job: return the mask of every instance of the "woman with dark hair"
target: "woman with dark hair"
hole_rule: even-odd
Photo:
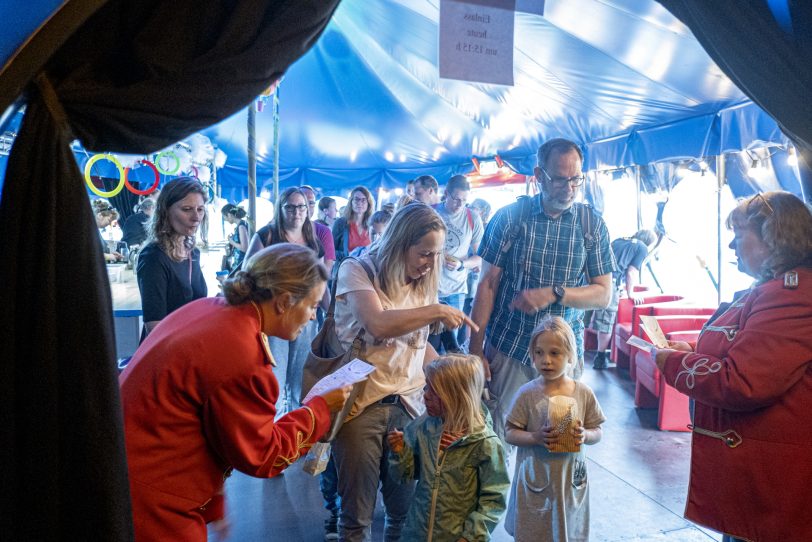
[[[276,220],[257,231],[253,237],[246,256],[246,261],[255,253],[265,247],[286,242],[301,245],[310,249],[317,258],[323,258],[324,252],[309,218],[307,197],[299,187],[291,187],[282,192],[277,202],[275,215]],[[308,322],[299,335],[291,340],[273,337],[269,341],[272,354],[279,362],[285,364],[285,379],[284,386],[285,394],[283,410],[289,411],[299,407],[304,363],[310,350],[310,345],[317,332],[317,322]]]
[[[812,210],[797,197],[787,192],[767,192],[742,201],[729,215],[727,223],[735,234],[730,246],[735,250],[740,270],[757,279],[752,287],[729,304],[723,304],[705,326],[695,344],[669,342],[669,348],[654,350],[655,360],[667,383],[696,401],[692,429],[691,473],[685,518],[725,534],[725,541],[746,540],[765,542],[812,540],[808,496],[812,487],[812,333]]]
[[[121,254],[113,250],[109,247],[102,234],[102,230],[110,225],[120,217],[117,211],[108,201],[101,199],[96,199],[91,202],[97,227],[99,230],[99,238],[104,255],[105,261],[109,263],[120,261],[125,258]]]
[[[266,342],[268,336],[292,341],[315,316],[315,308],[324,291],[328,273],[311,250],[285,242],[261,251],[246,262],[246,269],[223,281],[224,297],[197,300],[172,313],[143,343],[120,377],[129,477],[136,540],[204,541],[207,537],[206,523],[224,518],[223,483],[234,469],[255,477],[273,477],[302,456],[330,427],[330,413],[341,409],[349,394],[349,387],[332,389],[310,400],[302,407],[275,420],[279,387],[273,372],[274,361]]]
[[[347,257],[351,251],[360,246],[367,246],[371,244],[371,236],[369,220],[374,210],[374,200],[369,190],[363,186],[357,186],[352,191],[343,215],[334,222],[332,231],[335,247],[337,264]]]
[[[206,190],[198,180],[190,177],[181,177],[168,182],[163,188],[158,199],[149,237],[146,244],[139,254],[136,270],[143,311],[144,337],[167,315],[189,302],[207,296],[207,287],[200,265],[200,252],[195,246],[195,237],[198,228],[206,218],[205,207],[207,195]]]
[[[230,224],[236,225],[234,232],[227,239],[228,243],[227,254],[229,262],[228,272],[233,273],[241,268],[248,248],[249,239],[248,232],[248,224],[244,219],[247,214],[245,210],[238,206],[230,203],[224,206],[221,211],[224,220]]]
[[[386,540],[397,540],[409,506],[413,485],[401,485],[386,472],[388,449],[385,436],[391,428],[402,427],[411,419],[423,413],[422,389],[425,383],[423,365],[437,356],[427,341],[429,326],[439,322],[451,330],[464,323],[473,324],[460,310],[437,302],[440,258],[444,247],[446,226],[435,210],[423,204],[413,203],[396,212],[381,236],[359,260],[349,259],[339,268],[336,295],[336,328],[343,345],[348,348],[361,329],[365,330],[364,359],[376,368],[355,401],[348,420],[339,432],[333,444],[334,458],[338,473],[341,539],[349,541],[369,540],[377,491],[380,486],[386,510]]]

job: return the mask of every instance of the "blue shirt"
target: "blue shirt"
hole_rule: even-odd
[[[509,305],[521,290],[541,288],[559,284],[565,287],[574,287],[588,284],[588,279],[584,275],[585,264],[589,278],[612,273],[614,266],[608,231],[602,218],[590,210],[589,224],[594,241],[586,251],[584,235],[577,211],[584,204],[576,203],[553,220],[543,212],[540,195],[530,200],[531,207],[527,223],[506,253],[502,253],[502,247],[508,241],[513,225],[522,222],[522,206],[527,204],[520,201],[500,209],[487,226],[478,254],[487,262],[503,270],[492,313],[486,329],[487,342],[508,357],[528,363],[529,343],[532,331],[546,315],[562,316],[572,327],[578,342],[578,357],[583,356],[583,310],[568,307],[555,303],[545,309],[529,315],[517,310],[510,310]],[[585,219],[583,226],[588,227]]]

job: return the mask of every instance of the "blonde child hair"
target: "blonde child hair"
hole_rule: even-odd
[[[529,357],[532,365],[533,355],[533,351],[536,341],[540,335],[546,332],[552,332],[561,342],[565,348],[569,359],[568,364],[573,368],[577,361],[577,351],[575,335],[570,325],[561,316],[545,316],[533,331],[530,342]],[[571,377],[570,370],[567,374]]]
[[[485,379],[481,360],[477,356],[454,354],[439,357],[425,366],[424,371],[426,379],[444,406],[444,428],[450,432],[461,432],[472,433],[485,427],[485,422],[481,402]]]

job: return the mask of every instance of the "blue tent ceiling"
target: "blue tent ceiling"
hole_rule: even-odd
[[[453,173],[471,170],[470,157],[498,154],[520,172],[532,172],[537,146],[549,137],[565,136],[585,145],[588,168],[607,168],[674,158],[697,157],[740,149],[762,142],[786,144],[786,140],[772,119],[750,102],[710,59],[686,27],[654,0],[547,0],[543,17],[526,13],[515,15],[514,87],[477,84],[438,78],[438,46],[439,0],[344,0],[317,46],[291,68],[280,86],[280,177],[283,185],[305,183],[333,187],[359,184],[388,186],[427,172],[443,180]],[[246,185],[246,112],[242,112],[205,132],[230,156],[220,179],[225,188]],[[268,107],[257,115],[259,184],[267,184],[273,172],[273,116]]]
[[[714,155],[765,143],[787,144],[776,123],[743,95],[710,59],[687,28],[654,0],[546,0],[543,16],[526,13],[515,14],[514,86],[477,84],[439,78],[437,49],[440,0],[344,0],[318,43],[288,71],[280,87],[280,180],[283,185],[308,183],[331,191],[357,185],[392,187],[420,174],[431,174],[443,181],[453,174],[471,170],[471,156],[488,157],[497,153],[520,173],[531,173],[538,144],[551,137],[564,136],[584,145],[587,169],[610,168],[680,158]],[[225,168],[217,173],[225,198],[243,195],[247,176],[247,112],[242,112],[203,132],[229,156]],[[26,35],[61,4],[50,0],[27,0],[25,6],[11,2],[0,11],[16,23],[0,35],[0,62],[7,62]],[[269,186],[273,172],[273,115],[269,106],[257,115],[258,185]],[[490,69],[485,60],[479,69]]]

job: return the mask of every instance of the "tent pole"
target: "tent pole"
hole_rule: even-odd
[[[279,85],[277,84],[273,94],[273,139],[273,188],[274,192],[273,202],[277,201],[280,193],[279,180],[279,94]]]
[[[248,135],[247,150],[248,158],[248,165],[247,169],[248,177],[248,212],[249,238],[256,230],[256,132],[256,100],[253,100],[248,107],[247,129]]]
[[[641,231],[643,222],[642,219],[642,200],[641,196],[642,188],[642,166],[639,165],[635,167],[636,198],[637,216],[637,231]]]
[[[726,182],[725,157],[723,153],[716,156],[717,197],[717,281],[718,285],[717,290],[717,303],[721,304],[722,287],[723,283],[722,268],[722,190]]]

